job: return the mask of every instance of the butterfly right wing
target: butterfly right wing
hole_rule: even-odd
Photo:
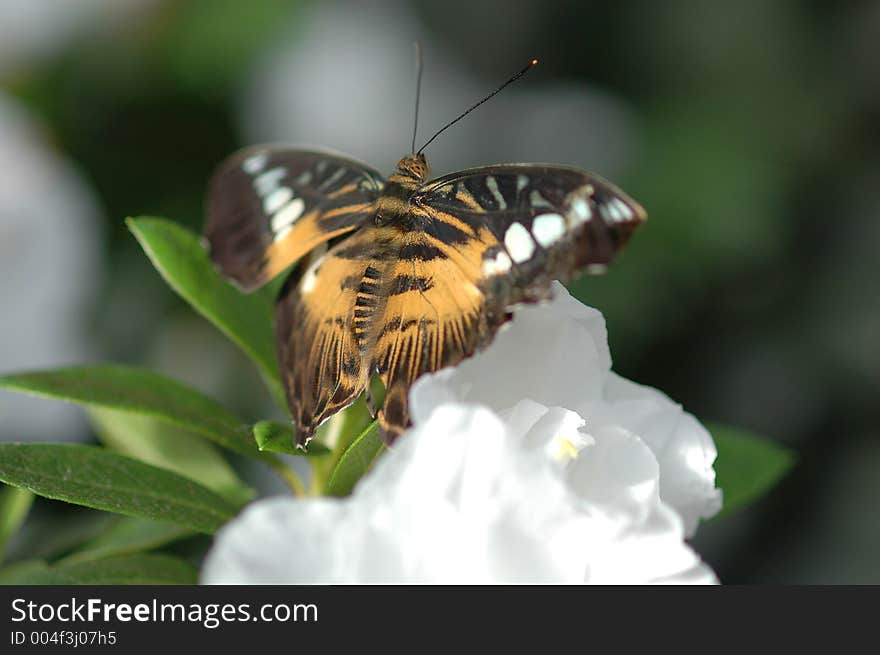
[[[636,228],[646,220],[646,212],[638,203],[614,185],[596,175],[571,167],[534,164],[506,164],[466,170],[439,178],[423,186],[412,200],[417,209],[427,220],[426,232],[439,238],[439,245],[458,251],[470,260],[478,257],[483,261],[479,282],[498,309],[520,302],[535,302],[547,298],[552,279],[567,281],[582,271],[602,272],[624,246]]]
[[[358,162],[323,152],[256,146],[239,151],[223,162],[211,180],[207,202],[207,220],[205,230],[212,259],[222,272],[247,292],[260,287],[318,245],[358,227],[369,218],[374,203],[384,184],[380,174]]]
[[[386,388],[385,402],[378,418],[387,439],[392,440],[409,426],[408,390],[422,374],[454,365],[489,344],[516,304],[536,302],[549,298],[553,278],[570,279],[580,271],[602,269],[611,262],[646,216],[644,209],[622,191],[597,176],[567,167],[532,165],[500,165],[459,172],[426,184],[413,198],[411,210],[423,229],[406,234],[397,255],[385,269],[381,317],[374,325],[375,340],[370,344],[375,364]]]

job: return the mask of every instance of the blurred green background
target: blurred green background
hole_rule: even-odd
[[[421,140],[535,56],[541,65],[436,142],[426,151],[436,173],[502,161],[547,161],[580,165],[615,181],[647,207],[650,219],[606,278],[581,278],[570,286],[581,299],[605,312],[616,370],[634,380],[660,388],[701,419],[731,422],[797,450],[798,466],[774,492],[755,507],[701,526],[694,545],[726,583],[880,583],[880,525],[875,504],[880,491],[877,388],[880,383],[880,264],[875,253],[880,237],[880,5],[875,2],[589,2],[420,1],[350,2],[188,0],[0,0],[0,341],[0,372],[95,360],[144,364],[194,384],[252,417],[265,416],[268,399],[246,360],[166,288],[124,226],[126,215],[162,215],[199,230],[207,178],[220,160],[239,146],[263,140],[333,146],[388,172],[409,146],[415,73],[412,41],[420,39],[426,52]],[[90,440],[89,429],[76,410],[0,395],[0,440]],[[77,510],[40,500],[36,509],[54,522]]]

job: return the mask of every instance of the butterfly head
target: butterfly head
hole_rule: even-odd
[[[428,178],[430,170],[423,152],[411,155],[407,155],[398,162],[397,167],[397,173],[407,178],[409,178],[419,183],[425,182]]]

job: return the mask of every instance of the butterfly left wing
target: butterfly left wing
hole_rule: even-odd
[[[510,318],[510,307],[516,303],[540,301],[549,297],[552,279],[568,280],[580,271],[607,267],[646,215],[641,206],[614,186],[598,177],[573,168],[525,165],[507,165],[475,169],[443,177],[424,186],[411,200],[412,211],[423,230],[405,236],[400,256],[384,274],[386,298],[382,318],[375,326],[375,363],[386,387],[386,400],[378,419],[391,440],[409,425],[408,388],[423,374],[456,364],[491,342],[498,328]]]
[[[208,195],[205,234],[209,244],[211,257],[225,275],[234,280],[245,290],[253,290],[270,280],[319,244],[355,229],[368,219],[374,202],[383,185],[381,175],[361,163],[329,153],[264,146],[256,146],[236,152],[221,164],[211,181]]]
[[[598,176],[572,167],[524,164],[511,164],[472,169],[445,176],[426,184],[413,199],[413,205],[429,219],[427,231],[435,234],[451,248],[461,250],[473,257],[477,241],[482,245],[479,281],[499,308],[520,302],[533,302],[547,297],[552,279],[566,281],[583,271],[602,272],[621,250],[637,227],[646,220],[646,212],[639,204],[614,185]]]

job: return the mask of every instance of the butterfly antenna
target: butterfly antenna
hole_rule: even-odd
[[[423,62],[422,49],[420,44],[417,40],[415,43],[416,56],[417,76],[414,117],[414,125],[413,130],[411,152],[415,155],[415,146],[417,134],[421,85],[423,66]]]
[[[484,103],[496,95],[506,87],[524,75],[534,66],[538,63],[538,59],[532,59],[525,67],[514,75],[495,90],[448,123],[438,131],[418,150],[416,154],[421,154],[431,142],[435,139],[442,133]]]

